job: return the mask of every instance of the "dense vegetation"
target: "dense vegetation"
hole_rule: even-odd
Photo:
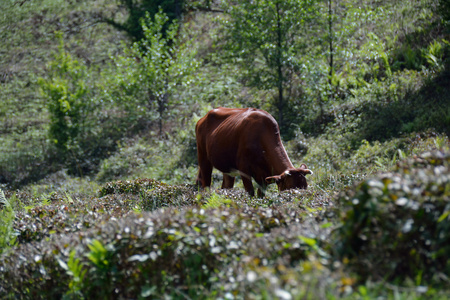
[[[0,1],[0,284],[0,298],[154,298],[259,299],[414,298],[441,299],[449,294],[450,196],[450,66],[449,3],[444,0],[399,1],[317,0],[279,1],[100,0],[92,1]],[[219,191],[221,175],[214,173],[214,188],[204,192],[194,186],[197,167],[194,129],[196,121],[213,106],[258,107],[271,112],[279,122],[285,145],[294,165],[307,164],[314,172],[307,190],[278,193],[272,186],[264,198],[249,198],[239,182],[235,190]]]

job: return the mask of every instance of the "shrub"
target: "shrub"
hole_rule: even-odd
[[[5,183],[11,188],[17,188],[23,185],[40,179],[51,172],[55,171],[54,161],[48,161],[51,154],[47,141],[47,132],[43,129],[30,129],[26,132],[21,134],[13,133],[7,136],[2,136],[0,144],[0,170],[0,183]]]
[[[69,151],[71,146],[79,135],[83,125],[86,112],[90,112],[89,102],[86,98],[89,91],[86,86],[87,78],[85,66],[65,51],[62,33],[58,32],[56,36],[59,41],[59,53],[55,56],[55,60],[49,64],[50,74],[50,78],[46,79],[40,77],[39,82],[43,96],[48,100],[48,107],[50,114],[49,136],[59,150],[64,154]]]
[[[199,65],[195,58],[196,52],[189,39],[183,40],[184,34],[176,20],[169,21],[169,17],[161,9],[152,17],[148,11],[140,21],[144,37],[125,50],[125,54],[118,56],[115,60],[118,70],[114,79],[116,87],[114,92],[116,105],[124,106],[126,110],[135,111],[145,119],[158,120],[159,134],[162,137],[163,129],[163,124],[170,115],[168,111],[169,107],[177,102],[173,94],[177,92],[177,86],[187,86],[194,82],[193,74]]]
[[[257,278],[274,277],[278,273],[284,273],[289,276],[287,269],[296,267],[300,261],[307,260],[310,253],[321,253],[317,240],[319,235],[327,238],[329,230],[318,226],[315,221],[301,223],[302,219],[295,211],[269,208],[247,208],[225,207],[207,210],[195,207],[181,210],[177,209],[161,210],[154,214],[146,213],[130,215],[123,218],[112,218],[104,224],[100,223],[82,232],[52,235],[48,240],[24,244],[0,258],[0,297],[17,297],[60,298],[65,295],[92,298],[98,297],[105,298],[123,297],[130,298],[149,297],[162,298],[169,296],[212,297],[229,293],[244,295],[251,294],[252,286],[261,283],[254,280],[245,280],[249,271]],[[270,287],[265,285],[257,287],[268,293],[277,293]],[[280,283],[271,281],[276,288]],[[269,270],[273,276],[266,274]]]
[[[121,147],[112,155],[101,162],[99,170],[96,176],[96,179],[101,182],[111,181],[117,179],[123,179],[133,174],[139,173],[140,170],[146,166],[155,164],[155,158],[157,150],[154,149],[154,145],[144,144],[141,139],[133,145],[125,145]],[[161,151],[163,149],[157,149]]]
[[[111,194],[123,194],[127,193],[137,195],[139,196],[139,201],[137,201],[137,205],[144,210],[154,210],[163,207],[176,207],[195,204],[196,200],[195,193],[197,189],[196,187],[187,185],[183,186],[173,186],[151,179],[139,179],[132,181],[120,181],[107,183],[100,191],[100,197]]]
[[[12,226],[15,215],[12,209],[10,204],[7,200],[1,188],[0,189],[0,253],[9,246],[15,242],[15,239],[13,230],[13,226]]]
[[[341,223],[333,235],[333,241],[336,245],[336,255],[364,279],[371,277],[377,279],[385,278],[389,280],[397,279],[402,281],[408,278],[421,285],[423,281],[438,281],[450,275],[450,261],[447,254],[450,250],[450,153],[437,151],[432,153],[426,153],[419,157],[414,157],[399,164],[393,172],[380,174],[365,180],[342,195],[338,200],[343,208],[339,211]]]
[[[49,237],[54,234],[68,234],[82,231],[104,223],[111,219],[120,218],[130,213],[137,204],[137,199],[131,199],[123,197],[107,197],[100,199],[89,199],[83,198],[74,200],[68,195],[61,195],[55,192],[50,199],[51,203],[46,205],[39,205],[24,211],[17,212],[13,227],[17,232],[17,241],[22,244],[34,241],[39,241]]]
[[[96,176],[96,180],[104,183],[109,181],[139,178],[152,178],[173,184],[177,184],[181,182],[195,182],[194,176],[197,172],[194,162],[196,159],[196,148],[192,149],[192,141],[185,137],[176,134],[176,133],[166,138],[156,138],[151,132],[150,136],[143,137],[138,139],[121,142],[118,150],[109,157],[101,162],[99,170]]]
[[[196,200],[194,193],[195,189],[185,186],[172,186],[150,179],[140,179],[133,181],[122,181],[107,183],[100,191],[100,198],[92,197],[83,194],[71,195],[66,192],[54,192],[45,197],[30,202],[30,195],[20,195],[19,206],[24,206],[28,209],[17,208],[16,217],[10,227],[16,231],[17,241],[21,244],[44,239],[56,234],[66,234],[84,231],[97,225],[106,223],[112,219],[121,218],[135,211],[154,210],[163,207],[178,207],[195,204]],[[40,204],[36,205],[39,200]]]

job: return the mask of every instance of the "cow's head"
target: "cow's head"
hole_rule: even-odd
[[[280,191],[297,188],[306,189],[308,185],[306,179],[305,175],[309,174],[313,174],[313,172],[307,168],[306,164],[302,164],[300,168],[294,169],[296,168],[286,170],[283,174],[269,177],[265,178],[266,184],[277,183],[279,190]]]

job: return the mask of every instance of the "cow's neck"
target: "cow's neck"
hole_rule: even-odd
[[[274,147],[273,150],[274,153],[271,155],[269,155],[275,159],[271,162],[272,166],[271,165],[274,174],[272,175],[279,175],[283,173],[287,170],[293,168],[294,168],[290,160],[284,147],[281,143],[281,141],[280,140],[280,144]]]

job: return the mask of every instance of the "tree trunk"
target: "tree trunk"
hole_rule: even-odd
[[[279,128],[284,127],[284,115],[283,117],[284,109],[284,105],[283,86],[282,53],[282,32],[279,7],[278,1],[276,4],[277,26],[277,63],[278,95],[278,99],[277,104],[278,114],[279,114],[278,118]]]
[[[166,104],[168,99],[168,92],[165,92],[158,100],[158,112],[159,116],[158,123],[159,131],[159,135],[161,138],[163,131],[163,120],[164,112],[166,108]]]
[[[334,73],[334,63],[333,58],[334,60],[333,53],[334,52],[333,45],[333,31],[332,27],[333,23],[332,16],[332,0],[329,0],[329,5],[328,9],[329,9],[328,13],[329,37],[329,54],[330,58],[329,63],[329,76],[330,92],[330,96],[332,93],[331,94],[332,77]]]

